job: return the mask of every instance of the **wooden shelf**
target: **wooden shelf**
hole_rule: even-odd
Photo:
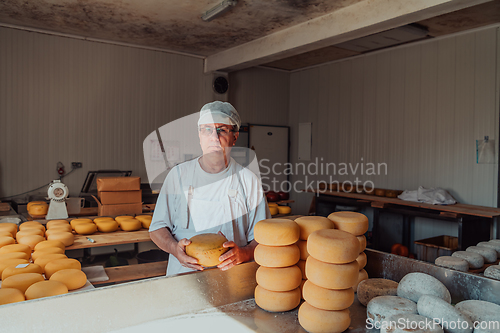
[[[147,229],[139,229],[141,230],[129,232],[125,231],[117,231],[109,233],[103,233],[99,232],[89,235],[75,235],[75,240],[72,246],[66,247],[66,250],[70,250],[104,246],[122,244],[145,242],[150,241],[149,232]],[[87,237],[92,239],[96,242],[92,242],[87,239]]]

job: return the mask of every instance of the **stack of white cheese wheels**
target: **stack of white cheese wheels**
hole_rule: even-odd
[[[354,302],[354,291],[352,287],[357,284],[359,272],[359,265],[356,260],[359,254],[359,240],[353,235],[344,231],[333,229],[321,229],[310,234],[307,241],[307,249],[309,256],[306,261],[306,273],[307,279],[303,288],[303,294],[305,301],[299,309],[298,316],[299,322],[304,329],[311,333],[320,332],[341,332],[347,329],[350,324],[349,306]]]
[[[300,258],[300,251],[296,243],[299,239],[300,231],[299,227],[295,221],[284,219],[268,219],[260,221],[255,225],[254,232],[254,237],[258,244],[255,250],[254,257],[257,264],[262,265],[258,269],[256,274],[257,286],[255,290],[255,301],[258,306],[265,310],[273,312],[279,312],[292,310],[299,305],[301,298],[301,292],[299,287],[302,280],[302,273],[298,266],[296,265]]]
[[[341,212],[336,212],[329,215],[328,217],[334,224],[336,229],[344,231],[356,236],[359,242],[359,254],[356,259],[359,266],[359,270],[357,283],[353,287],[356,293],[358,284],[362,281],[368,279],[368,274],[364,268],[367,263],[367,258],[364,252],[367,244],[364,234],[368,231],[369,223],[368,218],[364,215],[360,213],[347,211],[343,211]]]
[[[299,226],[300,230],[300,234],[299,239],[297,242],[300,252],[300,259],[297,264],[301,270],[302,275],[301,292],[307,278],[305,272],[305,264],[309,254],[307,250],[307,240],[310,234],[315,231],[325,229],[333,229],[334,227],[333,222],[325,217],[317,216],[306,216],[295,219],[295,221]]]

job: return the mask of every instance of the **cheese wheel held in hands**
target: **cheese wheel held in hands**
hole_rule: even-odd
[[[198,264],[205,267],[210,267],[218,265],[220,263],[219,258],[220,256],[229,250],[229,248],[224,248],[223,245],[227,241],[226,237],[219,234],[202,234],[194,236],[190,239],[191,243],[186,247],[186,254],[191,257],[198,259]]]

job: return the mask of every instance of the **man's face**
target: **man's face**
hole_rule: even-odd
[[[228,152],[228,148],[232,147],[236,141],[239,135],[239,132],[233,132],[233,126],[217,123],[213,124],[205,124],[199,126],[199,133],[200,145],[204,154],[215,153],[224,153]],[[220,129],[218,135],[216,129]]]

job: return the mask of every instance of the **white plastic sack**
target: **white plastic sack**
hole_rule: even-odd
[[[403,200],[410,201],[419,202],[437,205],[449,205],[456,204],[456,200],[445,190],[441,188],[431,188],[427,189],[421,186],[416,190],[406,190],[401,194],[397,197]]]

